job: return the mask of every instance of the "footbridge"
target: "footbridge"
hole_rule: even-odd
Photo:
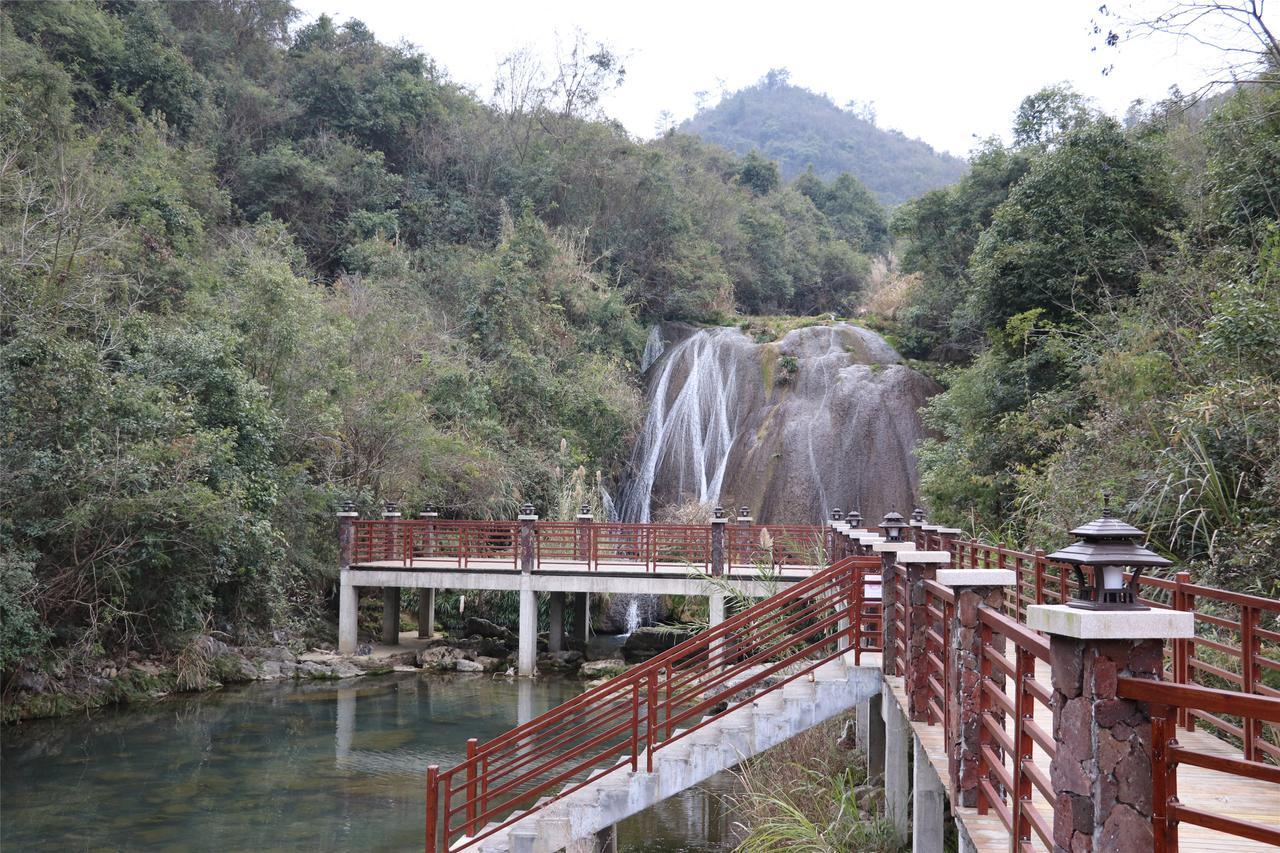
[[[359,522],[351,512],[342,517],[344,630],[353,631],[356,586],[518,589],[523,607],[535,592],[714,590],[727,581],[762,600],[737,614],[721,614],[710,629],[484,744],[471,739],[460,765],[427,769],[426,851],[534,852],[607,850],[616,822],[831,717],[854,709],[870,772],[884,777],[886,818],[913,851],[940,852],[947,823],[953,823],[962,851],[1248,851],[1280,848],[1280,601],[1196,584],[1186,571],[1151,576],[1037,551],[1021,551],[965,538],[956,530],[887,517],[876,532],[837,514],[824,527],[776,528],[718,516],[706,527],[544,523],[528,512],[514,522],[442,522],[436,517]],[[1089,529],[1139,533],[1104,517]],[[1125,537],[1102,538],[1106,554]],[[1129,609],[1102,605],[1124,595]]]

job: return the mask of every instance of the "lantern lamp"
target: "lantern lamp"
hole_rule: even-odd
[[[902,530],[907,526],[905,518],[895,510],[891,509],[883,518],[878,527],[884,532],[884,536],[887,541],[894,542],[902,541]]]
[[[836,507],[831,510],[831,514],[830,516],[832,521],[839,521],[843,520],[844,516],[843,511],[838,507]]]
[[[1047,559],[1072,565],[1077,584],[1077,594],[1066,603],[1073,608],[1091,610],[1148,610],[1148,606],[1139,601],[1138,590],[1141,574],[1146,568],[1171,566],[1172,562],[1137,543],[1146,537],[1144,532],[1114,517],[1105,503],[1101,517],[1070,532],[1081,540],[1050,555]],[[1126,568],[1133,570],[1131,576],[1126,580]],[[1083,568],[1087,566],[1091,569],[1088,578]]]

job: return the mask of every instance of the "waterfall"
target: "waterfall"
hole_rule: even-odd
[[[913,447],[926,434],[917,411],[939,388],[932,380],[901,364],[901,358],[878,334],[850,324],[839,323],[798,328],[777,341],[758,344],[737,328],[698,328],[669,323],[651,330],[646,355],[648,409],[618,497],[618,518],[627,522],[651,522],[654,509],[690,501],[748,505],[757,520],[769,522],[821,522],[832,506],[859,507],[865,516],[913,505],[917,481]]]
[[[694,334],[668,351],[651,383],[650,407],[632,456],[631,477],[622,494],[620,518],[633,522],[650,522],[654,487],[659,477],[674,478],[678,500],[694,499],[701,503],[719,499],[731,448],[736,438],[737,414],[744,391],[739,385],[739,369],[744,359],[743,345],[750,342],[735,329],[711,329]]]

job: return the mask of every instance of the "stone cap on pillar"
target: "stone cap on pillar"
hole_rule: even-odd
[[[350,511],[344,510],[336,513],[335,512],[335,516],[339,518],[359,518],[360,513],[355,511]]]
[[[1086,640],[1102,640],[1177,639],[1194,637],[1194,614],[1187,611],[1160,610],[1092,611],[1061,605],[1031,605],[1026,608],[1026,623],[1029,628],[1060,636]]]
[[[941,535],[962,535],[964,532],[961,528],[945,527],[937,527],[932,530]]]
[[[940,525],[925,523],[920,524],[920,529],[921,529],[927,532],[940,532],[942,528]]]
[[[1017,574],[1011,569],[945,569],[937,571],[936,581],[941,584],[954,587],[993,586],[1009,586],[1017,583]]]
[[[594,521],[594,516],[590,513],[583,514],[576,514],[576,520],[581,522],[584,521]]]
[[[947,551],[904,551],[897,554],[897,562],[905,564],[950,564],[953,555]]]
[[[885,541],[872,543],[871,550],[876,553],[914,551],[916,547],[914,543],[910,542],[892,542]]]

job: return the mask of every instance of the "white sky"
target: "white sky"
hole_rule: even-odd
[[[722,88],[730,92],[752,83],[773,67],[789,68],[792,82],[831,96],[840,106],[851,100],[874,103],[880,127],[895,128],[954,154],[965,155],[979,137],[1007,134],[1020,99],[1044,85],[1067,79],[1109,113],[1120,115],[1133,99],[1160,100],[1172,83],[1193,90],[1214,70],[1221,57],[1189,43],[1160,38],[1126,44],[1122,50],[1091,53],[1090,25],[1102,0],[947,0],[754,3],[589,0],[457,2],[390,0],[296,0],[307,20],[327,12],[341,23],[352,17],[365,21],[381,41],[414,43],[447,69],[450,77],[489,99],[499,59],[525,45],[551,57],[558,31],[566,41],[576,26],[628,56],[626,81],[603,105],[637,137],[651,138],[665,109],[680,121],[696,111],[695,91],[707,90],[714,105]],[[1100,73],[1105,61],[1116,64],[1110,76]]]

